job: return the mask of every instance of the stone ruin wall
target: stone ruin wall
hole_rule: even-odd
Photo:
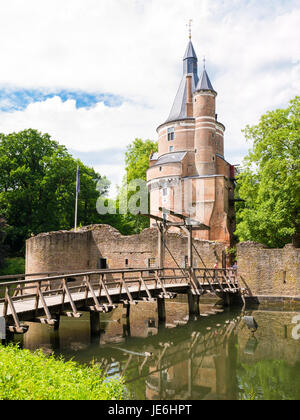
[[[26,240],[26,273],[45,273],[87,270],[94,270],[99,268],[99,262],[100,258],[107,259],[109,269],[134,268],[148,268],[150,259],[153,266],[158,264],[157,253],[158,234],[156,228],[145,229],[142,233],[135,235],[123,236],[115,229],[108,225],[95,225],[82,228],[76,232],[62,231],[41,234]],[[219,268],[222,266],[222,254],[225,250],[225,244],[216,242],[199,240],[194,240],[195,245],[205,264],[209,267],[213,267],[218,259]],[[169,232],[167,236],[166,242],[178,264],[184,267],[187,254],[187,237],[181,234]],[[165,257],[165,266],[176,267],[175,263],[166,250]],[[194,251],[194,265],[200,267],[204,266]],[[128,266],[124,265],[127,258]]]
[[[243,277],[254,296],[267,296],[290,297],[300,297],[300,249],[296,248],[292,245],[287,245],[282,249],[270,249],[260,244],[252,242],[239,243],[237,247],[238,273]]]

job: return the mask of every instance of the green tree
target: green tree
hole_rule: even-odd
[[[5,237],[5,233],[4,229],[5,225],[5,221],[1,216],[0,218],[0,269],[3,265],[4,261],[4,245],[3,245]]]
[[[143,140],[137,137],[132,143],[128,145],[125,155],[125,171],[126,171],[122,186],[119,195],[119,200],[124,200],[125,195],[128,202],[134,193],[134,191],[129,191],[128,187],[133,180],[141,180],[146,181],[146,173],[149,166],[149,158],[151,154],[158,151],[158,143],[150,140]],[[142,215],[133,215],[128,212],[124,215],[120,215],[119,230],[124,234],[129,234],[138,233],[149,226],[149,218]]]
[[[239,196],[246,201],[239,209],[237,213],[237,228],[236,233],[241,241],[250,240],[261,242],[271,247],[281,247],[292,241],[295,245],[299,247],[300,205],[300,97],[295,97],[286,109],[277,109],[262,116],[258,124],[252,127],[247,126],[244,132],[247,140],[253,142],[252,148],[245,159],[243,171],[238,178],[238,186]]]
[[[93,169],[83,165],[79,160],[75,160],[67,151],[65,147],[52,140],[48,134],[44,134],[32,129],[6,135],[0,133],[0,212],[5,218],[9,226],[7,230],[8,234],[6,240],[12,252],[17,252],[24,247],[24,240],[33,234],[62,229],[71,229],[74,225],[76,182],[76,169],[79,164],[81,189],[79,196],[78,209],[78,224],[99,223],[99,216],[96,211],[96,202],[99,195],[107,193],[107,188],[100,192],[96,190],[96,181],[101,177]]]

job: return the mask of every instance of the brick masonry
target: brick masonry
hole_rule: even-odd
[[[285,297],[296,297],[300,298],[300,248],[295,248],[292,244],[287,245],[282,249],[270,249],[260,244],[252,242],[244,242],[237,245],[238,268],[238,272],[246,282],[251,291],[254,296],[261,296],[261,300],[269,300],[263,298],[274,297],[280,298]]]
[[[150,228],[137,235],[125,236],[121,235],[119,231],[108,225],[94,225],[81,228],[76,232],[63,231],[44,233],[31,238],[26,241],[26,273],[66,272],[65,271],[96,269],[100,267],[100,259],[106,259],[109,269],[130,268],[148,268],[150,263],[157,266],[158,233],[156,228]],[[216,242],[195,239],[194,243],[206,266],[213,267],[217,260],[220,268],[222,264],[222,254],[225,250],[225,244]],[[178,264],[183,268],[188,254],[187,237],[180,233],[168,232],[166,239],[166,243]],[[165,266],[176,266],[170,255],[166,251],[165,260]],[[199,267],[203,266],[195,252],[194,264]]]

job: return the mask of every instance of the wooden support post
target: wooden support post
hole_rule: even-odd
[[[147,294],[149,302],[150,301],[154,301],[153,297],[152,297],[150,292],[143,278],[143,272],[141,272],[139,278],[139,291],[141,290],[141,286],[142,284]]]
[[[122,283],[126,291],[130,303],[133,304],[135,303],[130,292],[125,279],[124,274],[123,272],[122,274]]]
[[[91,295],[94,302],[96,311],[100,312],[101,310],[102,312],[102,308],[99,302],[97,297],[96,296],[95,292],[91,284],[89,275],[87,275],[86,278],[86,282],[87,288],[89,291]]]
[[[74,302],[71,294],[68,288],[67,281],[65,277],[63,280],[63,288],[69,299],[69,302],[71,306],[73,312],[73,316],[76,318],[78,318],[82,315],[79,313],[78,312],[76,306]]]
[[[96,311],[91,311],[90,314],[90,328],[91,336],[98,336],[100,333],[100,313]]]
[[[27,332],[28,328],[28,326],[21,326],[18,315],[14,306],[13,300],[12,299],[9,294],[9,290],[10,289],[6,288],[5,297],[5,303],[3,309],[3,315],[6,320],[8,307],[9,305],[14,321],[15,326],[11,327],[9,325],[8,329],[12,332],[20,334]]]
[[[189,314],[192,315],[198,315],[200,314],[199,305],[199,295],[194,295],[190,289],[188,292],[188,298]]]
[[[100,275],[100,283],[102,288],[103,288],[108,301],[109,305],[114,306],[112,300],[110,296],[107,288],[104,281],[103,280],[103,275]],[[98,296],[101,297],[101,295]]]
[[[164,227],[162,223],[161,223],[159,224],[158,225],[158,267],[160,268],[164,267]]]
[[[164,298],[158,298],[157,300],[157,304],[158,318],[159,322],[164,322],[166,319],[165,300]]]
[[[193,265],[193,233],[191,225],[188,229],[188,264],[190,269],[192,269]]]

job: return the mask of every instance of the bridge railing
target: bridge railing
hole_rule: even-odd
[[[194,275],[201,287],[208,285],[213,291],[225,292],[229,292],[234,293],[238,292],[240,288],[236,269],[228,268],[229,269],[223,268],[219,269],[213,268],[194,268]]]
[[[46,318],[40,318],[40,321],[54,326],[56,321],[52,316],[47,299],[53,297],[60,297],[59,303],[62,312],[66,303],[71,307],[71,311],[65,313],[69,316],[78,317],[82,314],[78,312],[75,301],[79,296],[86,301],[92,300],[93,304],[88,309],[99,312],[108,312],[115,308],[111,294],[125,297],[121,299],[126,304],[136,303],[132,295],[133,291],[139,298],[143,292],[143,300],[154,301],[153,290],[159,291],[158,298],[174,298],[176,293],[170,293],[167,289],[171,286],[180,286],[185,285],[190,288],[193,294],[201,295],[204,291],[204,287],[209,286],[213,292],[236,292],[238,288],[237,277],[234,272],[224,269],[182,268],[178,267],[164,268],[152,268],[146,268],[85,271],[78,273],[71,273],[60,275],[35,278],[31,275],[22,279],[8,281],[0,283],[0,307],[2,303],[2,315],[7,319],[10,315],[14,321],[13,332],[25,332],[19,321],[20,303],[33,302],[31,309],[37,316],[42,307]]]
[[[125,295],[124,303],[129,304],[134,302],[132,295],[132,288],[139,297],[141,293],[146,296],[143,300],[153,301],[152,289],[157,289],[161,292],[159,296],[165,298],[171,298],[175,295],[167,291],[164,284],[169,280],[164,274],[164,268],[141,268],[139,269],[131,269],[99,270],[84,272],[34,278],[30,275],[22,279],[12,280],[0,283],[0,308],[2,306],[2,314],[5,318],[12,317],[14,321],[13,332],[24,332],[24,329],[20,323],[18,315],[21,302],[25,304],[29,302],[34,302],[31,308],[37,315],[41,308],[44,310],[45,318],[41,318],[41,322],[54,325],[56,320],[52,318],[47,299],[53,297],[59,297],[62,310],[67,302],[71,307],[71,312],[66,313],[68,316],[79,317],[80,315],[77,309],[74,296],[81,293],[81,297],[86,301],[92,299],[93,304],[89,309],[99,312],[108,312],[115,308],[111,294],[114,289],[114,294]],[[182,275],[177,277],[182,279]],[[101,302],[106,299],[106,303]]]

